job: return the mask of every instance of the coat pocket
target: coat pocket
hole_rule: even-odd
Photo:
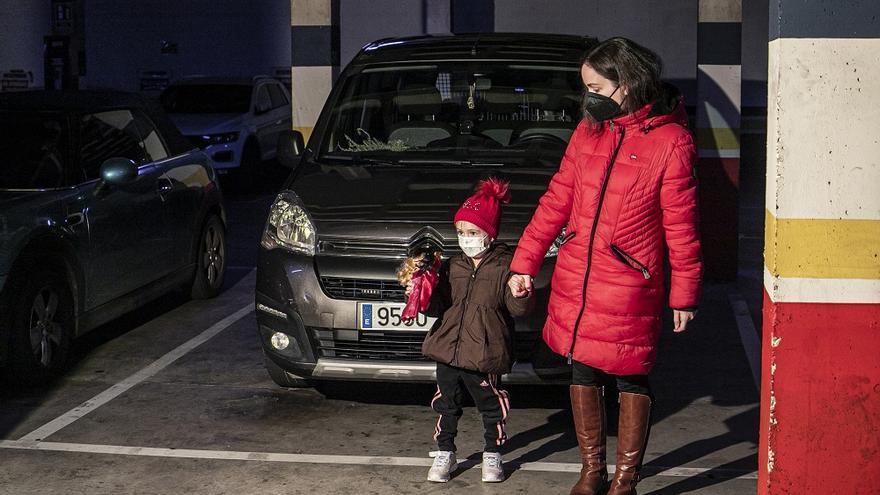
[[[610,248],[616,258],[631,268],[635,269],[640,271],[646,280],[651,278],[650,272],[645,265],[624,251],[614,244],[610,244]]]
[[[565,244],[576,236],[577,232],[575,231],[572,231],[568,232],[564,232],[558,237],[557,242],[559,247],[560,247]]]

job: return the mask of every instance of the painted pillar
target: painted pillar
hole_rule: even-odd
[[[768,127],[762,383],[758,494],[831,494],[876,493],[880,484],[880,136],[880,25],[876,0],[833,2],[827,1],[777,0],[771,1],[768,70]]]
[[[292,125],[294,130],[300,130],[307,142],[325,101],[329,94],[339,69],[340,38],[339,33],[339,0],[291,0],[291,67]]]
[[[742,0],[700,0],[697,48],[697,97],[696,130],[699,159],[697,170],[700,184],[702,246],[706,265],[706,277],[718,280],[734,280],[737,272],[737,213],[740,159],[739,135],[741,96],[741,40]]]

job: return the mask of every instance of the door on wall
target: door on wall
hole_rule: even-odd
[[[78,77],[74,77],[74,72],[72,67],[73,59],[71,52],[70,38],[67,36],[44,36],[44,85],[45,89],[78,89]]]

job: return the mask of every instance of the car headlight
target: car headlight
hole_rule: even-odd
[[[291,192],[287,192],[278,195],[270,209],[269,215],[261,242],[262,246],[267,249],[284,248],[294,252],[310,255],[314,255],[316,247],[316,231],[313,223],[296,195]]]
[[[220,144],[233,142],[238,140],[240,132],[236,132],[218,133],[220,134],[203,135],[202,138],[207,144],[211,145],[216,144]]]

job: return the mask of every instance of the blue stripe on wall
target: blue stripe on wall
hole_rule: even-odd
[[[775,0],[770,2],[769,31],[771,41],[780,38],[880,38],[880,3],[876,0]]]

